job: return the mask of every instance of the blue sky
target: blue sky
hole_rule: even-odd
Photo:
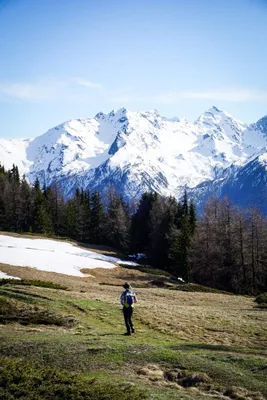
[[[48,129],[68,119],[93,116],[99,111],[107,112],[123,107],[133,110],[143,110],[155,108],[165,117],[184,116],[192,121],[213,105],[226,110],[241,120],[252,122],[267,114],[267,54],[266,50],[267,30],[267,0],[56,0],[0,0],[0,137],[30,137],[39,135]]]

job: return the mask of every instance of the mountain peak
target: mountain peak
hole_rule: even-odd
[[[224,113],[224,111],[215,106],[212,106],[208,111],[208,112],[215,113]]]
[[[226,116],[230,115],[215,106],[213,106],[201,114],[195,122],[196,124],[201,123],[206,120],[213,120],[217,118],[223,118],[221,117]]]
[[[232,115],[227,112],[220,109],[215,106],[212,107],[202,114],[200,116],[195,122],[195,124],[199,125],[203,125],[220,124],[237,125],[238,129],[243,130],[247,128],[247,124],[243,123],[243,122],[238,120],[232,116]]]

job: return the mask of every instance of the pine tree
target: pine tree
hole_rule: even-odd
[[[33,232],[40,233],[48,234],[49,235],[53,233],[53,227],[51,217],[49,214],[46,199],[42,192],[40,188],[40,183],[38,179],[35,182],[34,186],[33,197],[33,222],[32,226]]]
[[[195,231],[196,225],[196,212],[195,207],[193,201],[191,201],[188,207],[188,201],[187,192],[185,191],[182,203],[178,202],[176,210],[175,226],[172,227],[171,234],[170,259],[172,273],[177,276],[182,278],[188,282],[191,278],[189,258],[189,254],[193,236]]]
[[[168,270],[170,266],[170,262],[171,234],[172,230],[175,226],[176,210],[176,202],[174,198],[164,198],[158,196],[156,201],[153,204],[150,217],[150,241],[148,249],[148,254],[149,260],[153,265],[162,269]]]
[[[65,224],[64,231],[65,236],[76,239],[76,219],[75,212],[74,201],[73,200],[69,200],[66,204],[64,210],[64,220]]]
[[[20,179],[18,169],[18,167],[13,164],[12,169],[8,171],[9,184],[7,183],[5,190],[6,202],[7,200],[6,209],[6,214],[8,222],[8,229],[14,231],[19,231],[20,203]]]
[[[181,220],[181,229],[173,231],[173,239],[171,249],[171,257],[173,261],[173,267],[172,269],[175,276],[182,277],[187,283],[190,278],[189,263],[188,257],[191,244],[191,238],[192,234],[188,216],[184,216]]]
[[[151,231],[151,212],[153,205],[157,200],[158,196],[156,193],[144,193],[141,198],[136,212],[132,217],[131,222],[131,228],[130,237],[131,235],[130,244],[131,252],[138,253],[142,253],[148,249],[150,241]]]
[[[31,224],[32,215],[31,211],[31,188],[26,179],[25,175],[24,175],[21,182],[20,191],[20,209],[19,213],[20,225],[20,230],[24,232],[29,232]]]
[[[83,200],[82,205],[83,209],[84,227],[84,241],[86,242],[90,242],[91,240],[91,201],[90,194],[89,190],[85,190],[83,196]]]
[[[191,235],[195,235],[194,234],[196,228],[197,218],[196,213],[196,209],[193,201],[191,200],[190,199],[189,210],[189,223],[190,227]]]
[[[107,196],[108,200],[106,216],[105,227],[106,238],[109,244],[115,247],[123,250],[127,250],[129,245],[129,232],[130,224],[129,217],[126,212],[123,204],[120,198],[112,187],[108,192]]]
[[[182,210],[183,216],[188,216],[189,212],[188,201],[187,191],[185,189],[182,203]]]
[[[90,204],[90,239],[92,243],[97,244],[101,244],[103,241],[103,237],[104,215],[104,209],[99,192],[94,192],[91,197]]]
[[[181,229],[182,225],[182,219],[184,215],[184,213],[183,206],[181,201],[179,201],[177,205],[176,216],[175,222],[177,229]]]

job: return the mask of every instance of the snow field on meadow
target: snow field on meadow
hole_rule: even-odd
[[[21,280],[21,279],[17,277],[11,276],[1,271],[0,272],[0,279],[10,279]]]
[[[20,238],[4,235],[0,235],[0,263],[24,267],[31,267],[39,270],[64,274],[81,277],[87,277],[79,270],[83,269],[104,268],[109,269],[117,267],[114,263],[128,265],[139,265],[130,261],[122,261],[118,258],[114,257],[110,257],[77,247],[69,243],[47,239],[36,239]],[[0,278],[8,278],[8,276],[2,276],[0,271]]]

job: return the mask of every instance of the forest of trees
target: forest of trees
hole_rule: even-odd
[[[163,197],[155,193],[145,193],[137,204],[128,204],[112,188],[108,189],[103,199],[98,192],[91,192],[78,189],[71,199],[64,200],[56,183],[49,187],[41,187],[38,179],[31,187],[24,177],[20,178],[18,168],[14,165],[11,170],[6,170],[0,165],[0,231],[27,232],[68,237],[81,242],[112,246],[126,253],[145,253],[147,264],[170,272],[177,277],[181,277],[187,282],[193,282],[237,293],[255,294],[267,290],[267,221],[256,208],[245,211],[235,206],[227,199],[220,200],[215,198],[209,200],[201,217],[197,220],[194,202],[189,201],[185,192],[181,202],[172,197]]]

